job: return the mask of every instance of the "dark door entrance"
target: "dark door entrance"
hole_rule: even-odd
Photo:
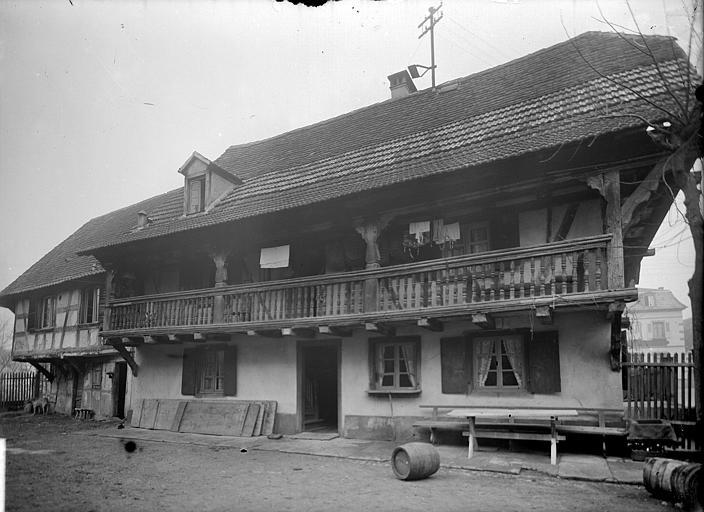
[[[125,398],[127,374],[127,366],[126,362],[116,362],[114,370],[112,386],[113,396],[113,415],[121,419],[125,417]]]
[[[303,423],[302,427],[304,431],[321,431],[338,432],[338,385],[339,345],[335,343],[329,343],[311,345],[305,344],[300,347],[302,380],[300,402],[302,406]]]

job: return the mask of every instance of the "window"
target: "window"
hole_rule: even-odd
[[[649,306],[655,306],[655,299],[654,295],[646,295],[645,300],[646,298],[646,305]]]
[[[182,376],[182,395],[208,396],[234,396],[236,392],[236,372],[237,368],[236,347],[227,345],[208,345],[201,347],[184,349]]]
[[[475,253],[484,252],[489,250],[489,227],[487,222],[482,222],[480,223],[473,223],[468,226],[468,240],[467,245],[469,253]]]
[[[100,294],[100,288],[88,288],[81,291],[81,298],[79,314],[79,323],[83,324],[94,323],[98,321],[99,300]]]
[[[521,336],[514,335],[480,338],[476,338],[473,345],[476,375],[476,383],[477,389],[524,389],[524,344]]]
[[[221,394],[223,392],[224,372],[224,350],[214,350],[205,352],[202,359],[202,366],[199,385],[199,389],[201,393]]]
[[[653,339],[664,339],[665,337],[665,326],[664,322],[659,322],[655,321],[657,322],[653,322]]]
[[[420,345],[418,337],[400,337],[398,338],[379,338],[370,340],[370,362],[371,374],[370,391],[390,392],[411,392],[420,390],[419,373],[419,359]]]
[[[188,180],[188,202],[187,213],[196,213],[204,211],[205,207],[205,178],[203,175],[202,177],[194,178]]]
[[[529,332],[509,333],[486,336],[445,338],[441,340],[441,366],[442,394],[467,394],[473,392],[510,392],[525,391],[538,394],[556,393],[560,391],[561,384],[558,337],[556,332],[534,332],[532,336]]]
[[[97,363],[92,366],[90,379],[91,383],[91,388],[96,389],[100,389],[102,385],[102,363]]]
[[[39,320],[39,328],[49,328],[55,326],[56,314],[56,296],[48,296],[43,298],[42,298],[38,305],[39,310],[37,316]]]

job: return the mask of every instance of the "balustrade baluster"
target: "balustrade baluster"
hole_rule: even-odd
[[[594,252],[595,252],[595,285],[594,290],[596,291],[602,289],[609,287],[602,288],[602,271],[601,264],[602,266],[603,257],[601,248],[597,248]],[[604,273],[604,277],[607,275]]]

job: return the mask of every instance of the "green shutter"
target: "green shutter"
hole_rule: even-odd
[[[540,394],[561,392],[561,386],[558,335],[555,330],[554,332],[537,332],[533,333],[532,339],[528,338],[529,383],[529,392]]]
[[[237,346],[228,346],[225,348],[224,367],[224,396],[236,396],[237,372]]]
[[[472,378],[471,373],[472,366],[471,361],[471,346],[464,337],[441,338],[441,371],[442,393],[451,394],[464,394],[468,393]]]
[[[182,381],[182,387],[181,391],[182,395],[195,395],[196,391],[196,371],[198,364],[198,349],[184,349],[183,356]]]

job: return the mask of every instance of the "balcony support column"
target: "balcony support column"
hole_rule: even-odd
[[[228,251],[213,251],[210,255],[216,267],[215,274],[215,288],[221,288],[227,286],[227,282],[228,276],[226,264],[228,255]],[[224,321],[225,300],[223,294],[216,294],[213,298],[213,323],[217,324],[225,322]]]
[[[380,253],[378,243],[378,239],[380,234],[390,221],[390,219],[385,218],[367,221],[356,226],[357,231],[363,239],[366,245],[365,262],[365,269],[376,269],[381,267],[380,262]],[[364,312],[376,311],[378,308],[378,280],[375,276],[364,281]]]
[[[106,305],[103,316],[103,330],[110,330],[111,326],[111,309],[107,306],[113,298],[114,293],[113,291],[113,287],[115,272],[113,269],[107,269],[105,276],[105,301]]]
[[[607,259],[608,289],[619,289],[624,288],[624,259],[620,180],[620,170],[612,170],[588,179],[589,186],[599,191],[606,203],[604,223],[605,232],[611,234],[612,238],[607,247]]]

